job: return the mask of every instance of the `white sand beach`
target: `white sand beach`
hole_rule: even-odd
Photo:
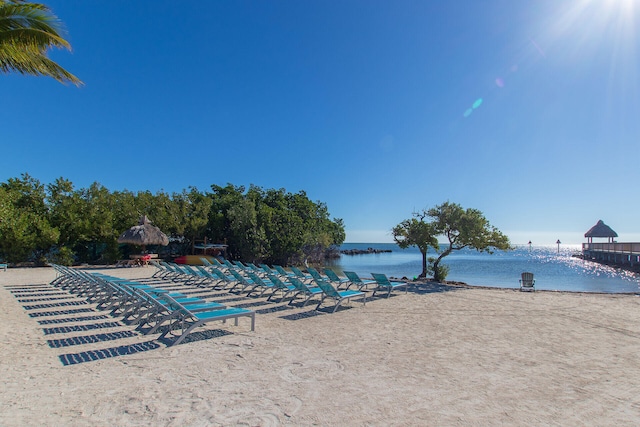
[[[171,347],[143,335],[81,299],[47,285],[56,275],[51,267],[0,271],[0,376],[0,426],[294,426],[561,425],[640,425],[640,296],[630,295],[536,292],[420,284],[387,299],[377,298],[364,305],[356,301],[335,313],[315,312],[313,303],[303,308],[215,291],[201,292],[207,299],[242,305],[257,311],[255,332],[251,332],[249,320],[209,323],[185,343]],[[132,278],[150,277],[153,267],[103,270],[116,276]]]

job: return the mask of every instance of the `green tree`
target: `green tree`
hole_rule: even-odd
[[[53,47],[71,50],[71,46],[64,37],[64,29],[61,22],[48,7],[42,4],[28,2],[20,0],[0,0],[0,72],[7,73],[12,72],[40,76],[49,76],[64,84],[69,82],[78,86],[83,84],[78,78],[47,57],[47,51]]]
[[[437,282],[445,279],[440,264],[443,258],[455,251],[467,248],[471,248],[481,252],[493,253],[493,249],[506,250],[512,249],[508,237],[489,223],[480,210],[470,208],[464,209],[458,204],[447,202],[422,212],[425,216],[432,219],[431,224],[435,233],[444,236],[448,242],[433,264],[434,278]]]
[[[436,250],[439,248],[435,230],[433,224],[425,222],[425,213],[413,213],[414,217],[403,221],[392,229],[394,240],[402,249],[412,246],[417,246],[422,255],[422,271],[419,277],[424,279],[428,273],[427,251],[430,247]]]
[[[49,223],[48,216],[48,209],[45,203],[45,189],[41,183],[27,174],[23,174],[21,178],[11,178],[5,183],[0,184],[1,194],[0,210],[2,214],[0,221],[0,255],[10,262],[21,262],[30,258],[42,263],[44,254],[55,244],[59,236],[58,230]]]

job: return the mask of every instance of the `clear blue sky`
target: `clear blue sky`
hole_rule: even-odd
[[[96,181],[113,191],[125,189],[177,192],[192,186],[204,191],[212,184],[256,185],[296,192],[304,189],[312,200],[326,202],[332,216],[344,219],[348,242],[391,242],[390,229],[415,211],[447,201],[482,210],[491,223],[509,235],[513,243],[582,243],[584,233],[600,219],[619,232],[619,241],[640,240],[640,27],[640,2],[634,0],[338,1],[278,1],[44,0],[66,25],[73,52],[55,51],[50,56],[85,82],[85,87],[65,86],[51,79],[1,74],[0,182],[26,172],[47,184],[61,176],[84,188]]]

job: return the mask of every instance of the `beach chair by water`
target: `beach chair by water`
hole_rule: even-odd
[[[408,283],[395,281],[390,281],[385,274],[371,273],[373,278],[377,283],[377,287],[375,288],[373,293],[373,297],[375,297],[376,293],[381,291],[386,293],[386,297],[389,297],[392,291],[395,289],[404,287],[406,292],[408,292]]]
[[[248,292],[246,296],[250,296],[254,292],[259,291],[259,296],[261,296],[268,290],[275,291],[275,286],[270,280],[264,279],[264,280],[254,272],[248,270],[247,274],[254,284],[255,284],[253,288]]]
[[[227,308],[215,310],[198,312],[191,311],[188,306],[184,306],[166,294],[158,295],[170,311],[180,313],[160,336],[159,339],[164,339],[168,334],[176,335],[177,330],[176,325],[180,325],[180,332],[171,343],[170,346],[176,345],[183,341],[191,332],[195,328],[211,321],[225,321],[228,319],[234,319],[237,327],[239,317],[251,317],[251,331],[255,331],[255,312],[253,311],[241,308]],[[157,330],[157,325],[153,330]]]
[[[313,281],[313,277],[312,275],[303,273],[300,269],[294,266],[291,266],[290,269],[296,277],[304,282],[309,283]]]
[[[534,274],[530,272],[523,272],[521,275],[521,279],[519,280],[520,286],[520,290],[523,291],[535,291],[535,283]]]
[[[354,297],[363,296],[363,305],[366,304],[366,296],[362,291],[349,290],[339,291],[331,284],[323,280],[319,280],[315,280],[319,287],[323,292],[322,298],[316,307],[316,311],[319,309],[326,298],[334,299],[335,304],[331,313],[335,312],[342,302],[342,301],[349,300]]]
[[[289,280],[296,290],[292,298],[289,302],[289,305],[291,305],[298,295],[302,295],[306,297],[302,307],[304,307],[312,297],[318,295],[322,295],[323,292],[321,288],[313,286],[309,286],[296,277],[290,277]]]
[[[281,276],[286,277],[295,277],[295,275],[293,272],[289,272],[281,266],[279,265],[273,265],[273,267]]]
[[[252,280],[243,276],[239,271],[235,270],[229,270],[229,273],[233,276],[235,280],[235,284],[229,289],[229,292],[233,292],[236,288],[240,287],[238,293],[241,293],[248,289],[250,293],[254,289],[259,285]]]
[[[347,278],[341,277],[333,270],[329,268],[324,268],[324,272],[325,274],[328,278],[331,283],[334,283],[339,289],[343,284],[347,285],[347,289],[348,288],[348,284],[350,284],[350,280]]]
[[[267,300],[269,301],[275,296],[278,291],[282,292],[282,297],[280,298],[279,303],[283,301],[289,293],[297,291],[295,285],[290,285],[282,281],[277,275],[273,274],[268,274],[268,278],[274,286],[274,290]]]
[[[352,285],[357,286],[358,290],[362,290],[362,288],[366,288],[370,285],[378,283],[374,280],[366,279],[365,280],[361,279],[357,273],[350,271],[344,271],[344,273],[347,277],[349,279],[349,283],[346,289],[349,289]]]
[[[315,280],[327,280],[327,277],[323,277],[320,273],[319,271],[314,268],[310,267],[307,267],[307,270],[310,276]],[[299,269],[300,273],[304,274]],[[307,278],[309,277],[308,275]]]

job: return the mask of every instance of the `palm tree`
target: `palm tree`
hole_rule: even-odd
[[[72,83],[79,87],[83,82],[47,57],[47,50],[52,47],[63,48],[71,51],[71,46],[62,36],[64,30],[61,22],[51,11],[48,7],[42,4],[26,2],[22,0],[0,0],[0,73],[15,72],[39,76],[49,76],[63,83]]]

